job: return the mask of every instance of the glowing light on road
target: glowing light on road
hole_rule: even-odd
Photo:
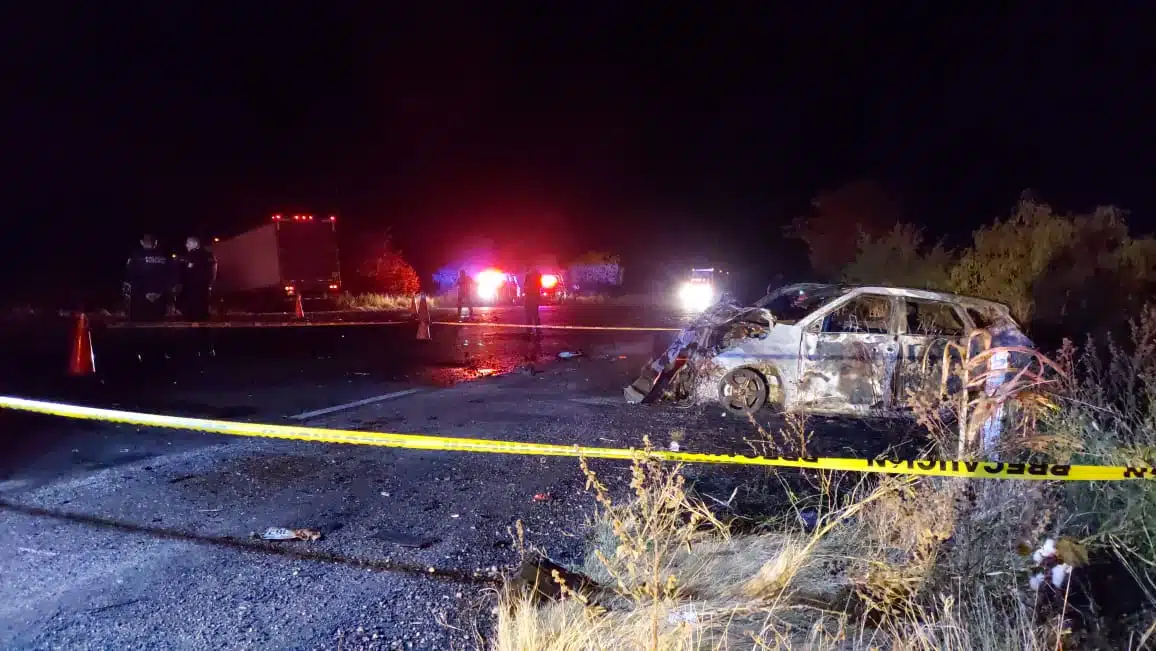
[[[543,289],[552,289],[558,284],[559,280],[558,276],[551,274],[543,274],[541,283]]]
[[[679,294],[679,299],[683,308],[689,311],[700,311],[704,310],[714,303],[715,299],[713,288],[710,284],[698,282],[687,282],[680,287]]]
[[[487,269],[475,275],[476,292],[478,297],[484,300],[492,300],[497,297],[498,291],[505,282],[505,274],[498,270],[494,269]]]

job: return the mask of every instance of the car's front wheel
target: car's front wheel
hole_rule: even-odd
[[[768,386],[766,380],[756,371],[746,368],[740,368],[731,371],[724,376],[719,386],[719,399],[722,406],[727,412],[737,415],[750,415],[755,413],[766,405],[768,397]]]

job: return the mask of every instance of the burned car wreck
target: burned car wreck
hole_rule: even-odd
[[[963,344],[978,328],[999,334],[1001,341],[1031,347],[1004,305],[986,300],[938,292],[893,287],[810,284],[790,285],[771,291],[751,307],[723,301],[704,312],[657,358],[644,367],[639,378],[623,390],[627,401],[634,404],[669,400],[694,403],[716,401],[733,414],[751,414],[767,406],[779,410],[867,416],[896,414],[903,410],[908,389],[915,389],[941,368],[944,351],[951,344]]]

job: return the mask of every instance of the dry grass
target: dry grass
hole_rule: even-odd
[[[788,508],[751,533],[736,535],[714,511],[686,490],[678,467],[640,459],[634,463],[631,499],[619,504],[584,464],[598,509],[584,572],[602,585],[601,592],[539,605],[512,589],[504,594],[492,647],[499,650],[804,648],[809,649],[971,649],[1147,648],[1156,638],[1156,530],[1156,491],[1149,482],[1036,482],[819,474],[808,495],[780,481]],[[1108,345],[1104,355],[1068,346],[1053,360],[1028,350],[993,349],[986,339],[953,351],[935,369],[934,380],[909,397],[929,438],[929,452],[938,456],[998,454],[1000,458],[1152,466],[1156,436],[1156,310],[1150,310],[1134,325],[1129,346]],[[1061,536],[1115,558],[1142,587],[1146,600],[1120,622],[1104,622],[1086,590],[1079,606],[1073,603],[1072,585],[1088,586],[1099,566],[1079,564],[1063,589],[1029,587],[1029,578],[1041,568],[1023,553]],[[804,419],[794,419],[781,432],[752,443],[760,453],[805,453],[810,434]],[[996,391],[986,391],[986,361],[999,352],[1023,352],[1018,371]],[[997,449],[979,450],[981,428],[997,417],[1003,425]]]
[[[375,311],[410,311],[412,307],[412,297],[377,293],[354,294],[344,293],[339,296],[337,301],[339,309],[350,310]],[[456,307],[456,295],[452,290],[450,293],[439,296],[431,296],[427,298],[430,309],[446,306]]]
[[[786,527],[753,535],[733,536],[703,503],[686,494],[678,468],[647,461],[634,463],[633,500],[615,505],[589,469],[587,474],[600,509],[595,540],[584,571],[605,586],[601,594],[536,605],[526,595],[508,591],[499,612],[494,648],[503,651],[594,649],[738,649],[757,648],[1034,649],[1053,648],[1054,626],[1034,626],[1031,605],[1022,598],[1022,582],[1011,572],[994,572],[977,583],[974,576],[946,576],[944,572],[982,572],[1014,555],[1014,545],[1004,543],[998,553],[973,546],[991,546],[991,537],[973,536],[964,544],[945,545],[966,502],[960,499],[963,482],[892,477],[862,481],[818,517],[819,525],[811,531]]]

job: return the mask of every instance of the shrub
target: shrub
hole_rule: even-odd
[[[1090,338],[1082,351],[1067,341],[1059,357],[1069,372],[1059,395],[1060,408],[1046,424],[1050,431],[1076,438],[1081,444],[1069,452],[1074,463],[1152,467],[1156,458],[1156,306],[1149,306],[1131,325],[1131,340],[1122,346],[1109,338],[1099,346]],[[1143,588],[1150,603],[1156,605],[1156,490],[1149,481],[1095,483],[1073,482],[1065,485],[1065,493],[1072,506],[1072,522],[1087,539],[1104,547],[1134,573]]]
[[[861,233],[859,238],[858,252],[854,260],[843,269],[843,280],[848,283],[888,285],[945,291],[950,290],[950,267],[953,262],[951,253],[939,242],[929,248],[925,246],[922,230],[910,224],[896,224],[891,231],[879,236]]]
[[[1102,206],[1087,214],[1059,215],[1049,205],[1026,198],[1019,202],[1011,216],[974,231],[972,243],[951,270],[951,286],[955,292],[983,297],[1006,303],[1019,321],[1053,329],[1063,324],[1069,331],[1106,330],[1126,322],[1126,313],[1135,314],[1156,278],[1156,239],[1130,237],[1124,213],[1113,206]]]
[[[420,291],[420,278],[413,267],[406,261],[401,251],[394,246],[392,236],[388,232],[376,237],[367,239],[367,243],[360,255],[360,261],[357,267],[358,274],[368,282],[364,289],[371,289],[375,292],[399,296],[412,296]]]
[[[784,235],[800,239],[807,245],[812,269],[822,277],[833,279],[838,278],[843,268],[855,259],[860,235],[865,234],[870,237],[882,236],[892,225],[900,221],[900,208],[886,188],[872,181],[860,180],[845,184],[833,190],[821,193],[812,201],[810,214],[794,219],[784,230]]]

